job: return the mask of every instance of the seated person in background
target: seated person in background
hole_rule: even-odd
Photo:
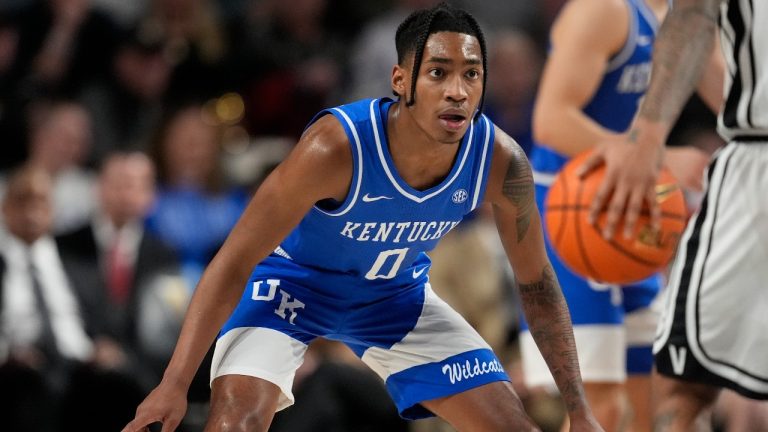
[[[88,221],[95,205],[91,192],[93,187],[93,174],[83,164],[92,144],[92,119],[83,106],[75,102],[67,100],[47,100],[34,103],[30,108],[28,121],[29,133],[29,161],[47,171],[53,181],[53,221],[52,232],[57,235],[72,231]]]
[[[1,206],[8,233],[0,244],[0,370],[0,413],[4,430],[21,431],[50,431],[63,424],[59,413],[72,413],[73,418],[82,421],[77,415],[92,410],[88,424],[106,431],[131,412],[130,403],[141,396],[141,392],[106,372],[112,366],[109,356],[93,344],[85,331],[78,303],[50,232],[52,224],[52,182],[48,174],[42,169],[28,165],[12,174]],[[111,391],[115,396],[99,404],[100,392],[79,393],[75,390],[95,387]]]
[[[108,347],[120,369],[138,379],[147,390],[156,384],[173,347],[187,301],[188,293],[179,272],[177,260],[171,249],[142,227],[155,195],[155,171],[151,160],[141,152],[113,153],[104,160],[97,182],[98,208],[95,216],[89,224],[74,232],[57,238],[63,261],[80,297],[87,326],[97,345]]]

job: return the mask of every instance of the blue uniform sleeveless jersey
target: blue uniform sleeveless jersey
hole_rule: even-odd
[[[472,124],[462,141],[453,168],[444,181],[425,191],[414,190],[399,177],[389,152],[386,134],[386,119],[391,100],[364,100],[352,104],[324,111],[319,115],[332,114],[342,123],[353,145],[354,173],[350,190],[345,201],[332,210],[325,210],[316,205],[281,245],[282,252],[296,264],[308,266],[321,270],[332,276],[357,282],[361,279],[387,285],[398,281],[415,267],[429,264],[424,252],[434,248],[438,241],[482,201],[492,143],[494,138],[493,128],[485,115]]]
[[[398,174],[389,151],[386,128],[391,99],[360,101],[323,111],[317,116],[332,115],[341,123],[350,141],[354,166],[350,188],[344,202],[318,203],[270,256],[255,267],[240,303],[220,333],[214,370],[218,373],[242,373],[262,377],[278,384],[290,400],[289,370],[281,375],[274,371],[282,365],[271,364],[258,368],[243,365],[241,360],[220,360],[239,343],[230,340],[245,328],[270,332],[258,340],[279,339],[284,351],[298,351],[317,336],[344,342],[383,378],[402,415],[411,419],[430,415],[418,402],[460,392],[489,382],[508,379],[495,355],[470,326],[432,293],[428,280],[430,261],[426,254],[447,233],[482,202],[491,160],[494,140],[494,125],[483,115],[472,122],[461,142],[451,172],[438,185],[422,191],[410,187]],[[250,358],[251,364],[269,360]],[[293,362],[294,355],[282,363]]]
[[[623,132],[629,127],[641,99],[648,87],[651,70],[651,53],[658,25],[655,15],[642,0],[626,0],[629,13],[629,30],[627,40],[622,50],[611,59],[597,91],[583,109],[584,113],[601,125],[615,132]],[[585,326],[590,329],[599,326],[617,326],[623,324],[625,315],[635,310],[647,307],[657,295],[660,288],[660,278],[656,276],[624,287],[606,285],[586,280],[570,271],[557,256],[548,238],[545,241],[548,254],[568,302],[574,326]],[[545,146],[535,143],[530,157],[534,175],[537,203],[543,214],[545,208],[544,203],[551,183],[568,158]],[[648,336],[648,341],[642,340],[642,355],[633,355],[632,347],[629,352],[627,369],[631,372],[645,373],[650,371],[652,360],[649,349],[652,338],[652,331]],[[587,380],[590,372],[581,366]],[[589,351],[579,346],[579,353]],[[527,329],[527,324],[523,322],[523,329]],[[547,369],[540,368],[545,374]]]

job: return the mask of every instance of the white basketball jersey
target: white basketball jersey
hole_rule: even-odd
[[[736,138],[761,137],[768,137],[768,0],[729,0],[723,2],[720,15],[721,40],[724,57],[727,65],[725,101],[719,120],[719,130],[722,136],[728,140]]]

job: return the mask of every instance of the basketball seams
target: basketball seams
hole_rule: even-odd
[[[585,205],[573,204],[575,205],[567,204],[557,204],[555,205],[548,205],[546,208],[547,211],[561,211],[565,212],[574,211],[588,211],[589,207]],[[661,211],[661,219],[669,219],[673,220],[686,221],[688,220],[688,216],[684,214],[680,214],[673,212]],[[650,216],[650,212],[646,209],[644,209],[639,212],[639,216]],[[567,194],[567,191],[563,192]],[[604,213],[605,211],[600,212]]]
[[[560,187],[560,191],[562,195],[563,201],[567,206],[569,202],[569,193],[567,181],[568,180],[564,177],[561,178],[562,186]],[[560,242],[565,233],[565,229],[566,225],[565,223],[561,223],[559,227],[553,243],[560,244]],[[550,208],[548,206],[547,211],[550,211]],[[561,218],[562,221],[562,215]]]
[[[579,224],[579,218],[582,214],[582,209],[577,211],[571,212],[574,218],[577,247],[581,254],[579,254],[589,273],[595,276],[595,279],[599,279],[599,273],[593,266],[590,260],[583,241],[581,229],[583,224]],[[577,192],[577,202],[580,202],[583,191],[584,182],[579,182]]]

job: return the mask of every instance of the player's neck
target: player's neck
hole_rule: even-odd
[[[451,170],[460,146],[456,143],[445,143],[436,140],[420,127],[403,103],[398,103],[391,107],[388,114],[387,131],[388,148],[396,169],[401,178],[412,187],[418,190],[425,190],[440,183]]]
[[[387,128],[387,135],[389,147],[392,154],[429,154],[435,152],[443,152],[447,150],[446,147],[454,147],[454,152],[458,146],[458,143],[447,143],[438,141],[427,132],[414,118],[411,111],[405,106],[404,102],[400,101],[392,105],[388,113]]]

